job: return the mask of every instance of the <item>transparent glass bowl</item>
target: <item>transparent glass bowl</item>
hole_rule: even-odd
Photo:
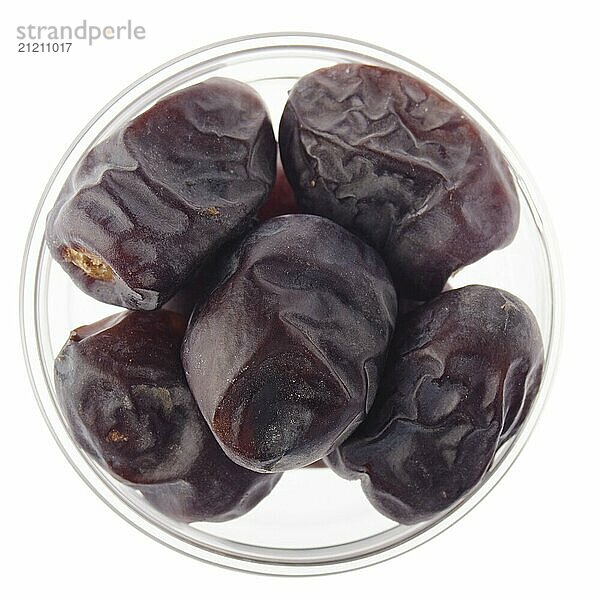
[[[97,114],[68,149],[46,187],[34,217],[24,256],[21,286],[21,317],[22,339],[31,381],[43,414],[59,446],[80,476],[112,509],[143,532],[173,548],[204,561],[238,569],[271,574],[300,575],[332,573],[362,567],[396,556],[430,539],[461,518],[487,494],[507,470],[527,440],[547,396],[555,365],[560,328],[560,288],[555,244],[539,196],[519,157],[489,119],[456,89],[426,69],[401,56],[371,45],[337,37],[311,34],[268,34],[235,39],[201,48],[165,64],[131,85]],[[165,517],[150,507],[139,493],[116,480],[96,465],[74,442],[56,401],[52,362],[73,328],[120,311],[117,307],[103,305],[84,295],[52,260],[43,242],[46,217],[73,166],[91,147],[166,94],[212,76],[230,77],[249,83],[257,89],[269,107],[275,131],[289,90],[301,75],[340,62],[362,62],[395,68],[420,78],[456,103],[492,136],[505,155],[517,183],[521,205],[521,223],[515,241],[509,246],[464,269],[449,281],[454,288],[471,283],[495,285],[516,294],[528,303],[539,321],[546,349],[546,368],[541,389],[529,415],[518,434],[502,448],[482,482],[464,501],[443,515],[414,526],[400,526],[377,513],[363,496],[359,482],[346,482],[327,469],[304,469],[286,473],[271,495],[241,519],[219,524],[183,524]]]

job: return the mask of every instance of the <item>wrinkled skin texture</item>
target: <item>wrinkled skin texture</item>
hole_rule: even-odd
[[[365,240],[382,255],[390,271],[400,297],[426,300],[437,295],[450,275],[458,269],[509,243],[516,233],[519,213],[518,199],[512,178],[498,148],[458,107],[435,92],[424,83],[405,74],[373,66],[341,64],[314,72],[300,79],[292,90],[282,116],[279,132],[280,152],[284,168],[301,210],[330,218]]]
[[[164,307],[189,317],[198,303],[214,286],[212,275],[217,267],[219,261],[227,260],[228,255],[232,254],[237,244],[233,242],[219,248],[214,255],[205,260],[194,276],[166,303]],[[297,214],[299,210],[295,200],[293,192],[283,170],[281,163],[278,157],[275,182],[268,197],[258,212],[257,219],[249,224],[248,233],[260,223],[273,217],[288,214]]]
[[[55,361],[55,380],[58,397],[77,442],[116,475],[132,483],[152,483],[174,479],[187,472],[200,453],[201,425],[196,406],[185,380],[178,354],[185,330],[185,320],[174,312],[160,311],[155,313],[125,312],[74,330]]]
[[[57,396],[76,441],[105,468],[127,483],[136,485],[152,503],[172,516],[185,520],[226,520],[247,512],[271,490],[278,478],[249,471],[231,462],[222,451],[201,415],[187,384],[180,361],[180,348],[185,330],[186,320],[176,313],[162,310],[154,312],[125,312],[74,330],[55,361],[55,379]],[[164,498],[165,490],[170,490],[170,497]]]
[[[543,349],[541,335],[533,314],[523,302],[507,292],[484,286],[469,286],[447,292],[398,320],[382,384],[372,409],[367,418],[348,440],[327,457],[326,463],[339,474],[349,479],[360,478],[367,497],[378,510],[390,518],[404,524],[416,523],[447,509],[476,486],[488,469],[498,447],[518,430],[539,388],[543,365]]]
[[[75,168],[48,217],[46,231],[46,240],[51,253],[81,289],[98,300],[128,308],[150,310],[162,306],[194,273],[205,258],[226,242],[244,234],[250,221],[266,198],[274,182],[277,148],[266,108],[251,87],[233,80],[213,78],[172,94],[129,122],[119,131],[93,148]]]
[[[229,264],[223,268],[222,284],[214,290],[207,302],[197,309],[189,324],[182,350],[184,368],[193,393],[215,436],[231,459],[248,468],[260,471],[280,471],[305,466],[323,457],[362,421],[374,398],[396,314],[396,297],[384,263],[370,247],[331,221],[311,215],[287,215],[268,220],[245,240]]]

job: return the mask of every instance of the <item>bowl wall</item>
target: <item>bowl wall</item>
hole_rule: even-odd
[[[21,288],[21,320],[24,349],[32,383],[44,417],[67,458],[92,489],[118,513],[151,536],[176,549],[206,561],[245,570],[277,574],[314,574],[341,571],[374,563],[413,548],[451,525],[482,499],[506,471],[526,441],[546,397],[554,366],[559,328],[559,290],[556,251],[540,199],[518,156],[489,120],[459,92],[427,70],[396,54],[351,40],[306,34],[274,34],[238,39],[200,49],[164,65],[132,85],[97,114],[65,154],[49,182],[34,217],[23,265]],[[230,77],[250,84],[261,94],[270,111],[275,130],[289,90],[298,78],[312,70],[342,62],[364,62],[399,69],[420,78],[458,104],[489,133],[503,151],[517,182],[521,206],[521,223],[513,244],[460,271],[449,282],[454,288],[475,282],[503,288],[526,300],[537,317],[545,343],[547,366],[540,392],[518,435],[502,448],[488,474],[474,492],[450,512],[413,527],[400,526],[377,513],[363,495],[358,482],[347,482],[326,469],[306,469],[286,473],[271,495],[246,516],[228,523],[187,525],[173,521],[153,510],[140,494],[108,475],[83,453],[73,441],[55,398],[52,362],[73,328],[118,312],[120,308],[102,304],[84,295],[51,259],[43,241],[45,219],[70,171],[90,148],[164,95],[212,76]]]

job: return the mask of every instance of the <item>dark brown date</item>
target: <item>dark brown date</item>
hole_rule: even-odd
[[[116,133],[90,150],[71,174],[47,220],[46,239],[51,253],[81,289],[98,300],[134,309],[154,309],[163,305],[189,279],[206,257],[226,242],[242,235],[270,191],[275,178],[276,144],[267,111],[257,94],[247,85],[228,79],[214,78],[174,93],[132,120]]]
[[[152,483],[174,479],[187,472],[200,453],[201,424],[195,403],[186,383],[179,358],[179,351],[187,323],[181,316],[166,310],[154,313],[125,312],[74,330],[55,361],[55,379],[57,395],[76,440],[106,468],[123,479],[135,483]]]
[[[370,247],[332,221],[312,215],[286,215],[268,220],[244,241],[229,264],[223,268],[222,283],[193,314],[181,352],[190,387],[219,443],[233,461],[256,471],[280,471],[305,466],[323,457],[362,421],[373,400],[396,315],[396,296],[384,263]]]
[[[407,524],[421,521],[449,508],[477,485],[488,469],[498,447],[519,429],[539,388],[543,365],[543,349],[541,335],[533,313],[521,300],[503,290],[482,286],[470,286],[446,292],[398,320],[382,384],[368,417],[349,439],[327,457],[326,462],[339,474],[349,479],[360,478],[367,497],[378,510],[393,520]]]
[[[185,319],[176,313],[163,310],[152,312],[125,312],[74,330],[55,361],[55,380],[58,399],[75,440],[105,468],[127,483],[135,484],[152,503],[172,516],[186,520],[225,520],[245,513],[268,493],[277,481],[277,477],[251,472],[230,461],[220,448],[202,416],[186,382],[180,360],[180,349],[186,325]]]
[[[341,64],[316,71],[300,79],[292,90],[284,110],[279,129],[280,152],[284,168],[301,210],[330,218],[356,234],[380,252],[387,264],[400,297],[427,299],[438,295],[450,275],[458,269],[509,243],[513,238],[518,227],[519,205],[512,177],[497,146],[460,108],[414,77],[396,71],[368,65]]]

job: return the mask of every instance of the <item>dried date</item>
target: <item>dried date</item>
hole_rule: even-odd
[[[90,150],[71,174],[47,220],[46,240],[52,255],[81,289],[98,300],[128,308],[150,310],[161,306],[185,284],[205,258],[226,242],[242,235],[270,191],[275,178],[276,144],[267,111],[258,95],[248,85],[222,78],[213,78],[172,94],[129,122],[113,135]]]
[[[279,129],[280,151],[284,168],[301,210],[330,218],[350,230],[373,246],[384,258],[401,297],[428,299],[439,293],[450,275],[458,269],[509,243],[513,239],[518,225],[519,205],[512,177],[500,151],[492,140],[457,106],[420,81],[404,73],[370,65],[341,64],[316,71],[300,79],[292,90],[284,110]]]
[[[135,485],[157,508],[174,517],[185,520],[226,520],[247,512],[272,489],[279,477],[249,471],[229,460],[218,445],[202,416],[186,382],[180,360],[180,349],[186,325],[185,319],[176,313],[161,310],[153,312],[125,312],[74,330],[55,361],[55,380],[58,399],[76,442],[106,469],[127,483]]]
[[[532,312],[522,301],[505,291],[483,286],[470,286],[448,292],[399,319],[381,387],[368,417],[349,439],[327,457],[326,461],[338,474],[350,479],[360,478],[367,497],[378,510],[392,519],[405,524],[419,522],[449,508],[477,485],[488,469],[499,446],[518,431],[539,388],[543,365],[543,349],[541,335]]]
[[[201,426],[195,404],[185,380],[178,354],[185,330],[185,319],[167,310],[154,313],[124,312],[74,330],[55,361],[55,379],[57,395],[76,440],[106,468],[121,478],[134,483],[151,483],[173,479],[187,472],[200,453]]]
[[[194,395],[215,436],[231,460],[256,471],[280,471],[305,466],[323,457],[360,423],[372,403],[396,314],[396,296],[384,263],[369,246],[328,219],[309,215],[287,215],[268,220],[246,239],[223,270],[222,282],[192,316],[182,349],[183,364]]]

